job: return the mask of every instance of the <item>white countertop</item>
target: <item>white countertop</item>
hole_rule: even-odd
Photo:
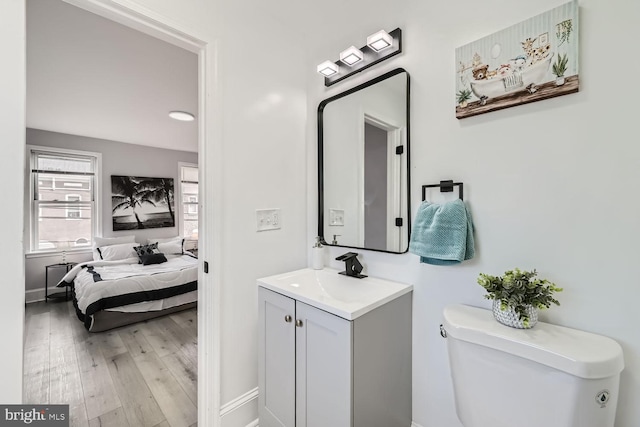
[[[327,268],[321,270],[305,269],[298,270],[262,278],[257,280],[258,285],[328,312],[348,320],[352,320],[392,300],[413,291],[412,285],[371,277],[360,279],[338,274],[338,270]]]

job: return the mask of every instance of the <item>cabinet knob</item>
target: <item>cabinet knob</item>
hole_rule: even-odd
[[[297,319],[295,323],[296,326],[298,327],[302,327],[303,325],[303,321],[299,319]]]
[[[290,323],[292,320],[292,316],[288,315],[287,314],[284,318],[285,322]]]

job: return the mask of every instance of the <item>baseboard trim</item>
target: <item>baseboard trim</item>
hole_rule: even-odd
[[[43,288],[28,290],[25,293],[25,302],[28,303],[43,301],[45,300],[45,289],[43,286]]]
[[[257,419],[255,420],[246,426],[247,427],[259,427],[259,420]],[[423,427],[413,422],[412,422],[411,427]]]
[[[233,400],[228,402],[222,406],[220,412],[220,416],[223,417],[227,414],[236,410],[246,404],[250,402],[258,397],[258,387],[249,391]],[[259,419],[257,419],[244,426],[247,427],[259,427]],[[422,426],[412,421],[411,427],[422,427]]]
[[[260,421],[261,420],[257,419],[252,421],[244,427],[260,427]],[[411,423],[411,427],[422,427],[421,425],[416,423],[412,421]],[[242,396],[245,396],[250,393],[256,392],[256,398],[257,396],[257,389],[255,389],[250,392]],[[223,408],[231,404],[233,402],[230,402],[226,404]],[[235,402],[241,398],[239,398],[232,401]]]
[[[259,427],[259,420],[257,419],[247,425],[246,427]],[[411,427],[423,427],[413,422],[412,422]]]
[[[220,411],[220,416],[223,417],[227,414],[236,410],[246,404],[258,398],[258,387],[253,389],[221,406]],[[248,427],[254,424],[250,424]]]

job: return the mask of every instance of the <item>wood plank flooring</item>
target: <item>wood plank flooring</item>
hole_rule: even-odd
[[[70,404],[70,426],[95,427],[192,427],[197,425],[197,310],[193,309],[100,333],[88,333],[77,318],[71,302],[50,301],[26,305],[26,325],[24,357],[24,403],[39,404]]]

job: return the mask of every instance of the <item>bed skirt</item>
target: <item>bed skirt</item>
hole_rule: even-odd
[[[144,312],[127,312],[101,311],[94,313],[89,332],[100,332],[119,327],[147,320],[159,317],[181,311],[197,307],[197,301],[161,310]]]

